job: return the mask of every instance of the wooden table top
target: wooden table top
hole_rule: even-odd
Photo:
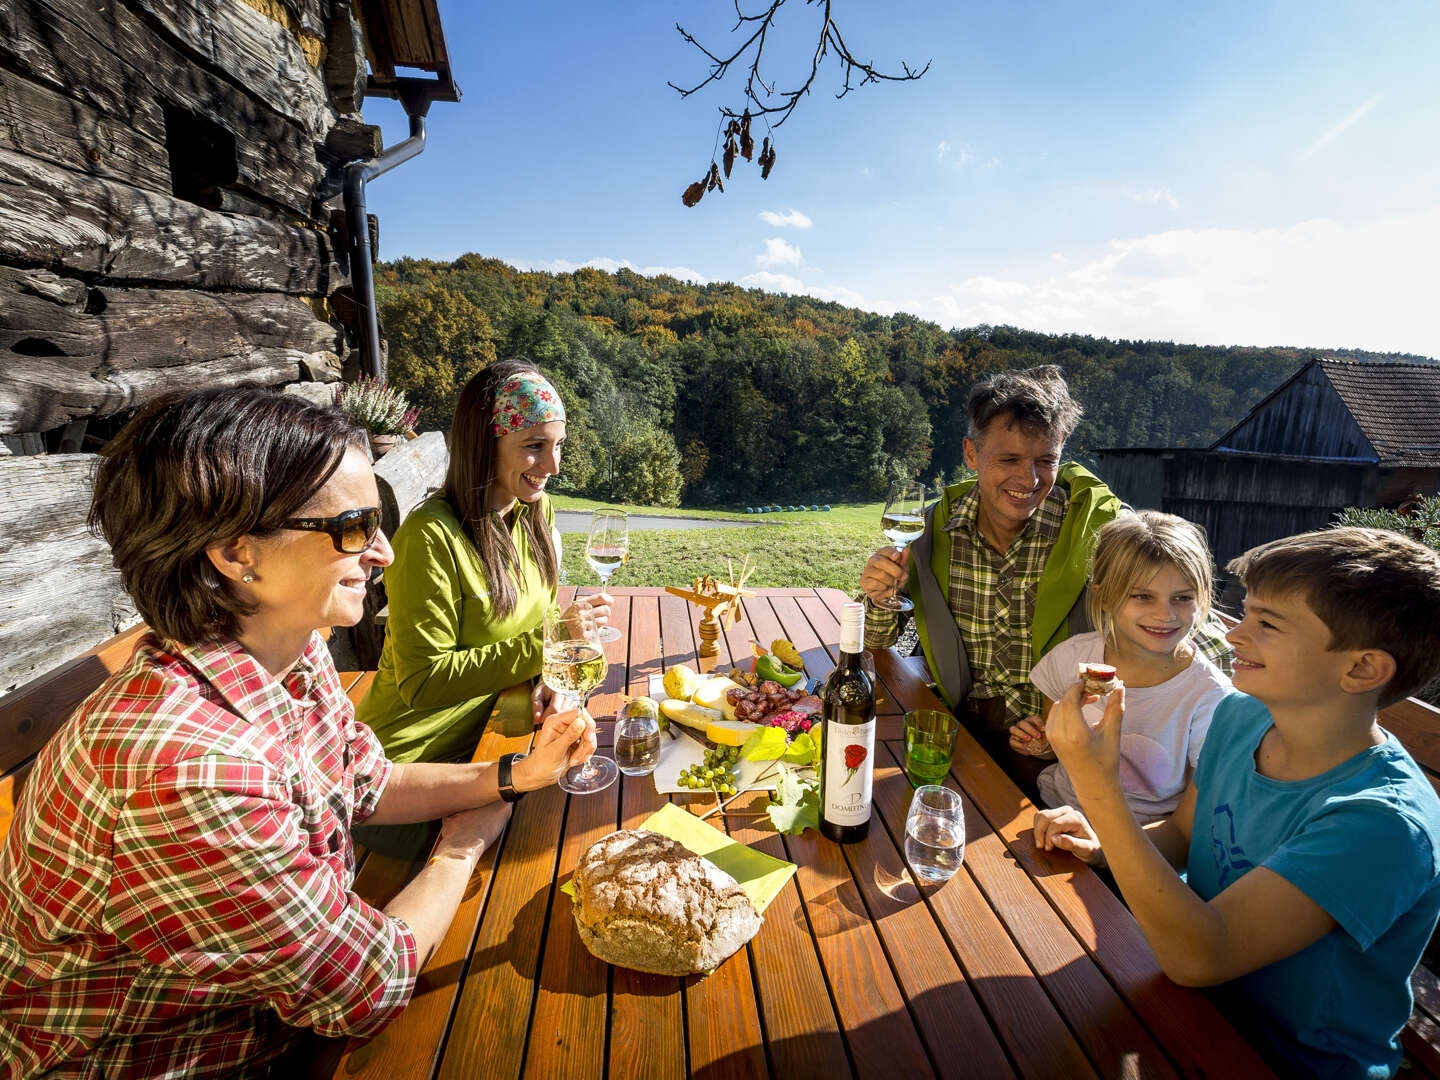
[[[610,966],[591,957],[574,930],[570,898],[559,891],[588,845],[618,827],[636,827],[669,798],[702,812],[714,804],[708,796],[659,796],[650,777],[623,777],[603,793],[572,797],[553,787],[518,803],[504,839],[475,872],[466,899],[404,1013],[378,1036],[316,1066],[324,1076],[372,1078],[798,1076],[1242,1077],[1271,1075],[1258,1057],[1203,995],[1167,980],[1128,911],[1095,874],[1067,853],[1037,853],[1032,842],[1033,807],[962,727],[949,784],[963,793],[967,836],[963,869],[944,884],[918,883],[902,859],[904,820],[911,790],[903,774],[902,712],[940,706],[926,686],[923,662],[886,651],[874,656],[881,685],[872,824],[866,840],[842,847],[811,833],[777,836],[765,817],[726,817],[732,838],[798,865],[798,872],[768,909],[757,937],[707,978],[658,977]],[[623,694],[644,695],[650,676],[676,663],[696,664],[698,611],[654,588],[612,588],[623,639],[609,646],[610,678],[590,700],[594,716],[613,716]],[[844,593],[831,589],[768,589],[745,603],[746,619],[720,636],[717,670],[750,656],[750,641],[787,637],[800,648],[810,673],[823,676],[834,665]],[[394,893],[411,869],[372,856],[364,865],[368,896]],[[524,747],[524,741],[486,736],[482,757]],[[737,799],[733,809],[759,808],[767,797],[758,793]]]

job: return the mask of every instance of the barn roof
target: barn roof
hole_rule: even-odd
[[[1440,467],[1440,364],[1374,363],[1322,359],[1316,362],[1373,447],[1381,466]]]

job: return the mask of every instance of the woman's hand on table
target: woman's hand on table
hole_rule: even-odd
[[[476,859],[497,840],[510,816],[511,804],[500,800],[452,814],[442,819],[441,831],[433,853],[435,857]]]
[[[860,586],[872,603],[879,603],[896,594],[908,580],[908,551],[887,546],[879,549],[868,560],[860,575]]]
[[[594,753],[597,747],[596,727],[593,719],[585,709],[549,714],[535,736],[531,751],[512,767],[512,782],[517,789],[523,791],[534,790],[556,782],[570,767],[580,765]]]
[[[582,626],[607,626],[609,621],[613,599],[609,593],[601,592],[578,597],[563,613],[563,619],[575,632],[579,632]]]
[[[1064,806],[1056,809],[1039,810],[1036,814],[1033,827],[1035,847],[1041,851],[1066,850],[1090,865],[1105,865],[1099,841],[1088,821],[1080,810],[1070,806]]]

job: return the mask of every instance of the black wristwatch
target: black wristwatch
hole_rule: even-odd
[[[515,788],[512,782],[512,768],[515,762],[523,758],[525,754],[512,753],[501,755],[497,763],[497,778],[499,793],[502,800],[508,803],[516,802],[526,793]]]

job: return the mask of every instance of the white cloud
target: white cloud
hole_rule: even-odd
[[[767,271],[758,271],[740,278],[736,283],[747,288],[757,288],[775,292],[794,294],[802,294],[806,292],[803,282],[798,278],[791,275],[779,274]]]
[[[947,141],[941,140],[937,146],[937,163],[943,161],[946,154],[951,148],[951,144]]]
[[[1037,330],[1210,344],[1284,345],[1405,351],[1440,357],[1440,325],[1433,319],[1433,253],[1440,245],[1440,209],[1406,216],[1348,225],[1324,218],[1258,230],[1219,229],[1175,230],[1112,241],[1105,254],[1073,258],[1074,270],[1052,261],[1038,265],[1033,275],[1007,278],[979,276],[957,283],[923,305],[920,313],[952,326],[1007,323]]]
[[[514,263],[517,269],[543,271],[554,273],[571,273],[582,267],[588,267],[612,273],[623,268],[648,277],[667,275],[681,280],[703,285],[711,280],[697,271],[683,266],[637,266],[628,259],[617,260],[609,257],[597,257],[580,262],[563,259],[518,261]]]
[[[1308,159],[1361,119],[1378,104],[1383,97],[1383,93],[1377,93],[1357,108],[1319,138],[1300,154],[1298,160],[1303,161]]]
[[[1178,201],[1168,188],[1162,188],[1147,192],[1127,191],[1125,196],[1136,203],[1163,204],[1167,205],[1172,209],[1178,209],[1179,205]]]
[[[789,226],[799,229],[808,229],[812,227],[813,222],[808,216],[797,210],[792,209],[784,213],[766,210],[760,212],[759,216],[764,222],[773,227],[780,228]]]
[[[773,292],[812,297],[819,300],[836,302],[852,307],[871,310],[862,294],[846,287],[837,285],[808,285],[799,278],[792,275],[775,273],[767,271],[757,271],[738,280],[737,284],[749,288],[758,288]]]
[[[780,237],[772,237],[764,239],[765,251],[755,256],[755,264],[763,269],[785,265],[799,266],[804,259],[800,249]]]

